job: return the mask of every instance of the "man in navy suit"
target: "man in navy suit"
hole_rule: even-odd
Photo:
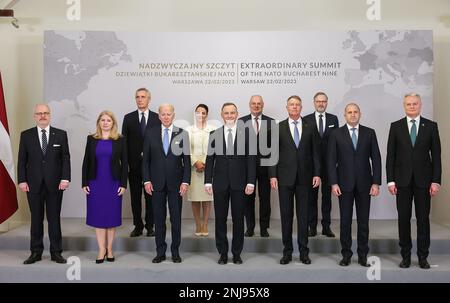
[[[351,263],[352,249],[351,251],[352,241],[351,230],[353,210],[353,202],[356,206],[357,224],[357,244],[358,262],[361,266],[368,267],[367,261],[369,232],[369,217],[371,196],[378,196],[381,182],[381,158],[375,131],[372,129],[359,124],[361,114],[359,106],[354,103],[349,103],[345,108],[344,116],[347,123],[331,133],[328,144],[328,167],[329,181],[332,186],[332,193],[339,198],[340,218],[340,236],[342,259],[339,264],[346,267]]]
[[[408,268],[411,263],[411,251],[412,247],[411,226],[412,204],[414,200],[417,229],[417,253],[420,267],[424,269],[430,268],[427,258],[429,253],[430,239],[430,226],[429,219],[431,198],[439,192],[441,181],[441,146],[437,123],[420,116],[422,103],[419,95],[413,93],[405,96],[403,103],[406,117],[392,123],[390,128],[388,140],[386,166],[386,172],[389,192],[396,197],[397,208],[398,212],[399,242],[401,249],[402,262],[398,265],[402,268]]]
[[[279,155],[279,159],[277,165],[269,167],[269,174],[272,189],[278,189],[282,230],[283,254],[279,264],[286,265],[292,261],[293,246],[292,235],[292,230],[294,211],[294,204],[297,218],[297,240],[299,248],[300,260],[303,264],[312,264],[309,257],[308,238],[308,227],[307,223],[308,217],[308,202],[311,189],[320,186],[320,140],[313,124],[307,122],[301,117],[302,103],[300,96],[295,95],[288,98],[286,107],[289,117],[279,123],[278,129],[279,137],[278,147]]]
[[[263,98],[259,95],[253,95],[249,102],[250,114],[239,119],[246,123],[251,123],[249,135],[255,138],[252,142],[256,142],[257,146],[257,162],[256,177],[258,187],[259,203],[259,213],[260,233],[261,237],[269,237],[269,234],[267,230],[270,226],[270,216],[271,212],[270,197],[270,181],[268,175],[268,167],[261,164],[261,159],[270,157],[270,154],[262,154],[261,144],[268,152],[270,148],[270,136],[271,124],[274,119],[263,114],[264,103]],[[255,206],[256,190],[250,195],[246,196],[245,209],[244,213],[247,229],[244,236],[251,237],[254,235],[255,221]]]
[[[133,218],[133,223],[135,227],[129,236],[134,237],[142,235],[144,224],[141,217],[142,211],[142,195],[144,192],[145,204],[145,227],[147,231],[147,236],[154,236],[154,232],[153,227],[154,223],[153,212],[151,202],[151,196],[143,190],[142,173],[142,166],[143,144],[145,133],[150,128],[161,124],[157,114],[149,109],[149,105],[151,97],[149,90],[145,88],[138,88],[135,94],[135,99],[138,109],[129,113],[124,116],[122,128],[122,134],[126,137],[128,157],[129,171],[128,175],[130,187],[130,193]]]
[[[251,195],[254,191],[256,179],[256,154],[250,154],[248,131],[243,125],[242,120],[237,123],[238,113],[235,103],[226,103],[222,106],[221,115],[224,122],[224,126],[212,132],[209,137],[208,150],[205,169],[205,189],[211,196],[214,192],[215,230],[216,246],[220,256],[218,263],[222,265],[228,263],[227,217],[231,199],[231,210],[233,226],[232,246],[233,264],[242,264],[241,253],[243,248],[244,238],[244,211],[245,195]]]
[[[66,259],[62,257],[62,240],[60,220],[63,192],[68,188],[71,176],[69,147],[67,133],[63,130],[50,126],[50,120],[51,114],[49,106],[45,104],[37,104],[34,110],[34,118],[37,126],[21,132],[18,159],[18,186],[22,192],[26,192],[31,214],[31,238],[30,245],[31,255],[23,264],[31,264],[41,260],[43,249],[43,231],[44,209],[47,216],[50,245],[51,260],[62,264],[66,263]]]
[[[171,104],[162,104],[159,108],[159,118],[162,125],[152,127],[146,133],[144,141],[143,154],[142,173],[145,191],[152,196],[152,202],[155,224],[155,236],[157,255],[152,261],[154,263],[159,263],[167,259],[165,254],[167,247],[165,239],[166,235],[166,218],[167,212],[166,203],[168,202],[170,217],[172,236],[171,252],[173,263],[179,263],[182,261],[179,253],[179,248],[181,241],[181,223],[182,197],[187,191],[190,181],[191,175],[189,138],[187,132],[173,125],[173,121],[175,117],[174,108]]]
[[[335,235],[331,229],[331,187],[328,181],[326,160],[328,139],[331,132],[339,127],[338,119],[335,115],[325,112],[328,104],[328,96],[323,92],[318,92],[314,95],[313,102],[316,111],[304,117],[304,120],[310,124],[316,126],[316,132],[319,134],[321,147],[321,179],[322,195],[321,202],[322,218],[321,222],[322,226],[322,234],[328,237],[335,237]],[[318,197],[319,187],[313,188],[309,199],[308,210],[308,236],[313,237],[317,235],[318,211]]]

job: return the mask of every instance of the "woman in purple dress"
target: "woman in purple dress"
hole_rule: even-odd
[[[95,228],[99,249],[96,263],[101,263],[105,260],[112,262],[115,260],[112,249],[115,232],[115,227],[120,226],[122,222],[122,196],[126,189],[127,183],[127,154],[125,138],[118,133],[117,121],[113,113],[109,111],[102,111],[98,117],[95,135],[88,135],[82,170],[82,187],[87,196],[87,211],[86,224]]]

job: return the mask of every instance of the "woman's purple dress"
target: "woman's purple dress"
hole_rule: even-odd
[[[112,140],[98,140],[96,148],[96,179],[89,181],[90,194],[87,197],[87,213],[86,224],[93,227],[100,228],[110,228],[120,226],[122,222],[122,196],[118,196],[117,192],[121,181],[113,179],[111,166],[112,150]]]

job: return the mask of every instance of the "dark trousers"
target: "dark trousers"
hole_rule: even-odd
[[[63,191],[59,190],[55,191],[49,191],[44,182],[42,182],[39,193],[32,193],[28,192],[27,196],[31,214],[31,227],[30,231],[31,235],[30,250],[41,255],[44,249],[43,238],[43,233],[44,229],[43,225],[44,217],[44,208],[47,217],[48,227],[48,231],[50,242],[50,253],[53,254],[62,252],[62,239],[60,219],[61,206],[62,204]]]
[[[322,229],[330,228],[331,220],[331,186],[322,184],[321,187],[322,194],[321,205],[322,221],[321,219]],[[318,199],[319,187],[311,188],[311,191],[308,208],[308,225],[310,229],[316,229],[318,222]]]
[[[142,176],[138,174],[129,173],[129,181],[130,189],[131,203],[133,218],[133,223],[136,228],[142,229],[144,228],[144,224],[142,220],[142,195],[144,192],[145,202],[145,228],[152,231],[154,223],[154,218],[152,206],[151,202],[153,197],[146,193],[143,187]]]
[[[396,197],[398,216],[399,242],[401,250],[401,254],[403,258],[409,258],[411,255],[412,244],[411,233],[411,228],[412,206],[414,199],[417,229],[417,254],[419,258],[427,258],[429,253],[430,241],[430,223],[429,219],[430,209],[430,196],[428,188],[418,188],[412,180],[409,186],[405,187],[397,187],[397,197]]]
[[[308,198],[310,191],[309,186],[297,185],[291,186],[279,186],[279,195],[280,211],[282,230],[282,241],[284,246],[283,255],[292,255],[293,251],[293,242],[292,238],[294,206],[294,196],[295,198],[295,208],[297,220],[297,239],[299,248],[300,256],[305,256],[309,254],[308,243],[308,221],[307,223],[308,215]]]
[[[257,184],[259,199],[259,217],[260,229],[262,230],[266,229],[270,227],[270,216],[271,212],[270,197],[270,181],[267,172],[267,167],[264,172],[261,167],[258,167],[257,172]],[[245,209],[244,213],[247,229],[253,231],[255,227],[255,208],[256,188],[252,195],[246,195]]]
[[[166,187],[163,191],[154,191],[153,194],[152,203],[154,215],[155,227],[155,237],[157,256],[164,256],[167,248],[166,237],[166,225],[167,209],[166,204],[168,204],[169,208],[171,227],[171,234],[172,238],[171,249],[172,256],[179,254],[179,248],[181,241],[181,222],[182,198],[178,191],[168,191]]]
[[[339,198],[340,220],[340,232],[341,252],[343,257],[350,258],[353,253],[351,248],[352,246],[352,231],[353,203],[356,207],[357,225],[357,252],[359,257],[366,257],[369,251],[368,243],[369,235],[369,224],[370,202],[371,198],[369,194],[369,190],[361,192],[355,189],[354,191],[348,192],[341,191],[343,192]]]
[[[219,254],[228,254],[227,224],[227,219],[230,201],[231,197],[232,232],[232,244],[231,251],[234,256],[240,256],[243,248],[244,238],[244,211],[245,195],[244,190],[233,190],[229,189],[224,191],[217,190],[213,190],[214,196],[215,224],[215,230],[216,246]]]

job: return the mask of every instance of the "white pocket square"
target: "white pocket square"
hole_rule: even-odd
[[[334,127],[334,123],[333,125],[330,125],[328,126],[329,128]]]
[[[53,144],[53,147],[60,147],[62,145],[58,144]]]

